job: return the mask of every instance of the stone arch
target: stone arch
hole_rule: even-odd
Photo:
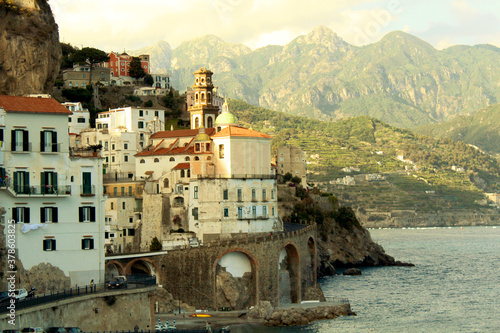
[[[316,240],[312,236],[308,238],[307,247],[308,245],[308,252],[309,256],[307,265],[308,267],[308,272],[310,273],[308,277],[309,282],[308,280],[309,285],[316,286],[317,282],[317,253]]]
[[[259,266],[257,259],[250,251],[242,248],[232,248],[223,252],[217,257],[212,266],[213,278],[214,307],[217,309],[224,305],[225,300],[218,300],[219,291],[217,279],[220,272],[221,267],[219,264],[224,257],[233,253],[237,253],[244,256],[248,261],[251,269],[250,275],[246,275],[247,273],[243,276],[242,283],[245,284],[246,279],[246,284],[249,289],[249,297],[246,304],[239,304],[243,307],[248,307],[255,305],[259,302],[258,288],[259,284],[259,280],[258,276]],[[233,306],[231,306],[234,310]]]
[[[105,265],[105,279],[106,281],[111,280],[114,276],[123,275],[125,274],[123,265],[119,262],[115,260],[110,260],[112,261],[108,261]]]
[[[292,303],[300,303],[301,299],[301,291],[300,258],[299,250],[296,244],[292,242],[286,242],[280,250],[278,257],[278,261],[277,265],[278,269],[277,275],[278,287],[278,305],[282,305]]]
[[[125,266],[124,271],[127,275],[139,275],[156,276],[156,283],[160,285],[160,271],[156,263],[152,260],[148,258],[137,258],[132,260]]]

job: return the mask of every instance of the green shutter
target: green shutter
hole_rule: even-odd
[[[52,152],[57,152],[57,132],[53,131],[52,134]]]
[[[25,219],[24,223],[30,223],[30,209],[29,207],[25,207],[24,209]]]
[[[45,151],[45,131],[41,131],[40,134],[40,151],[43,152]]]
[[[45,217],[45,209],[47,208],[43,207],[40,207],[40,221],[41,223],[45,223],[46,222]]]
[[[14,190],[17,194],[19,191],[18,187],[19,183],[18,180],[20,176],[20,172],[14,172],[13,174],[14,182],[13,187],[14,185]]]
[[[55,207],[53,208],[52,209],[52,222],[57,223],[58,221],[58,209],[59,208]]]
[[[58,191],[57,182],[57,172],[52,172],[52,186],[54,191]]]
[[[29,172],[26,171],[22,173],[24,173],[24,193],[29,193],[30,186],[29,177]]]
[[[45,185],[46,187],[46,172],[41,172],[40,176],[41,186],[41,192],[42,194],[46,194],[47,193],[46,189]]]

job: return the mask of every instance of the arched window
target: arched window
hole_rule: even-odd
[[[200,160],[199,159],[199,157],[197,156],[193,159],[196,161]]]
[[[181,178],[184,178],[185,176],[185,170],[182,169],[181,172]]]
[[[212,128],[213,126],[213,119],[212,117],[208,117],[207,120],[207,128]]]
[[[205,93],[201,93],[201,100],[204,101],[205,99]]]
[[[195,129],[199,128],[200,124],[199,123],[199,119],[197,116],[195,119]]]
[[[140,161],[141,164],[145,163],[145,161],[146,160],[142,159]]]
[[[198,99],[199,99],[198,93],[196,93],[195,96],[195,103],[197,104],[198,103]]]
[[[207,161],[210,161],[212,159],[211,156],[207,156]]]
[[[158,157],[157,159],[156,157],[154,160],[154,163],[158,163],[159,161]]]
[[[188,155],[186,158],[185,156],[185,161],[190,161],[190,157]]]
[[[164,188],[168,188],[169,186],[169,179],[167,178],[165,178],[163,182]]]
[[[171,162],[174,162],[175,160],[176,159],[172,157],[168,160]]]
[[[200,145],[201,144],[197,143],[195,145],[195,150],[196,152],[200,152]]]
[[[211,104],[212,100],[211,99],[211,93],[209,92],[207,92],[207,103],[210,104]]]

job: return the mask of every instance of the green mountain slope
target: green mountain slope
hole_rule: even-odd
[[[173,51],[170,67],[155,70],[167,70],[171,73],[174,86],[182,91],[192,84],[192,72],[201,67],[210,68],[214,73],[214,80],[222,92],[233,98],[244,100],[252,104],[289,113],[323,120],[338,119],[361,115],[368,115],[393,125],[406,128],[442,121],[459,114],[467,114],[500,101],[500,50],[492,45],[455,46],[442,50],[436,50],[428,43],[416,37],[400,31],[389,33],[378,42],[364,47],[355,47],[345,42],[330,29],[320,26],[307,35],[299,36],[285,46],[270,46],[252,51],[243,45],[227,43],[214,36],[208,36],[182,44]]]
[[[492,154],[500,154],[500,103],[486,108],[482,109],[470,116],[458,116],[451,120],[443,123],[422,126],[415,129],[418,133],[439,138],[450,138],[454,140],[460,140],[469,144],[475,145],[483,150]]]
[[[410,131],[393,127],[371,117],[363,116],[346,119],[336,122],[325,122],[268,110],[235,100],[230,100],[231,111],[238,117],[241,124],[273,136],[273,152],[277,147],[287,144],[291,144],[302,147],[307,153],[309,180],[327,182],[340,178],[357,174],[381,174],[383,180],[372,182],[363,180],[359,186],[347,186],[335,195],[345,196],[359,207],[391,210],[398,209],[418,209],[424,212],[449,210],[480,209],[476,202],[484,199],[484,192],[500,191],[500,165],[497,160],[463,143],[447,139],[436,139],[416,134]],[[347,167],[359,168],[360,172],[350,173],[341,170]],[[463,172],[451,170],[453,166],[463,168]]]

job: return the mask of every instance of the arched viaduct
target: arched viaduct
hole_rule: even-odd
[[[254,305],[263,300],[270,301],[274,307],[284,303],[297,303],[301,301],[307,288],[316,285],[317,279],[316,275],[317,251],[316,225],[288,225],[285,232],[262,236],[254,236],[208,243],[200,247],[187,249],[175,250],[159,255],[152,252],[150,256],[143,254],[127,258],[110,256],[106,257],[106,274],[145,274],[157,276],[157,283],[165,288],[173,297],[198,308],[216,309],[221,305],[219,285],[217,283],[217,275],[219,271],[222,258],[229,254],[246,261],[251,272],[244,275],[248,287],[241,292],[248,292],[246,306]]]

